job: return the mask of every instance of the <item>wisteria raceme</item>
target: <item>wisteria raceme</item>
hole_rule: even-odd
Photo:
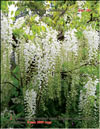
[[[94,59],[95,56],[96,58],[98,54],[97,54],[99,43],[99,36],[98,32],[90,27],[88,27],[83,33],[85,37],[88,41],[88,45],[89,51],[88,49],[89,53],[89,60]]]
[[[3,42],[6,43],[6,42],[11,43],[12,41],[12,29],[10,25],[9,19],[2,13],[2,10],[1,13],[1,40],[3,44]]]
[[[88,76],[89,80],[88,81],[83,88],[84,89],[80,91],[80,100],[79,107],[82,112],[83,109],[84,111],[86,107],[89,103],[90,99],[90,97],[93,97],[95,100],[96,97],[96,87],[99,81],[98,80],[97,78],[95,81],[91,79],[93,78],[89,77]],[[95,101],[94,102],[94,107],[95,105]]]
[[[65,32],[65,39],[63,43],[63,48],[64,48],[66,52],[66,56],[68,56],[67,53],[69,52],[73,52],[77,57],[78,53],[77,54],[78,50],[78,41],[76,35],[75,37],[75,32],[77,32],[77,30],[75,29],[71,30],[67,31],[69,32]]]
[[[25,110],[27,119],[28,118],[30,118],[34,116],[36,109],[36,93],[32,88],[31,90],[28,89],[27,88],[26,93],[24,97],[24,103],[26,107]]]
[[[13,29],[17,29],[15,28],[19,29],[25,21],[25,17],[21,17],[17,19],[14,25]]]
[[[1,60],[2,58],[1,64],[2,68],[1,71],[4,72],[5,75],[8,68],[8,72],[10,69],[10,59],[9,61],[10,57],[10,56],[12,52],[12,44],[11,46],[12,40],[12,29],[10,25],[8,17],[5,16],[2,12],[1,10]]]
[[[40,78],[40,80],[44,80],[42,79],[46,77],[47,78],[47,74],[49,73],[51,69],[53,70],[55,66],[55,61],[56,57],[58,54],[60,50],[60,44],[58,40],[57,42],[57,32],[51,28],[47,28],[46,27],[47,31],[45,34],[45,39],[44,37],[41,41],[42,47],[41,52],[40,52],[36,53],[39,55],[38,66],[38,75]],[[54,35],[51,34],[53,33]],[[40,51],[39,48],[38,50]],[[40,53],[40,55],[38,54]],[[47,79],[45,80],[47,81]]]
[[[36,54],[36,46],[31,42],[33,41],[29,40],[28,43],[25,43],[24,48],[24,53],[25,57],[24,55],[25,61],[25,68],[27,72],[27,69],[31,63],[33,59],[35,54]],[[30,63],[29,64],[29,62],[30,62]]]

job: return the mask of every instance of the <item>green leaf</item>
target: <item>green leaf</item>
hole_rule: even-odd
[[[9,6],[13,4],[13,2],[9,1],[8,0],[8,4]]]
[[[11,11],[11,15],[13,15],[14,11]]]
[[[18,66],[16,66],[16,67],[13,71],[14,75],[15,74],[19,73],[19,69],[20,70]]]

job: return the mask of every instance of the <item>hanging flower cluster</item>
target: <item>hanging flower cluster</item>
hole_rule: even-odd
[[[55,66],[55,62],[56,58],[57,57],[59,52],[60,52],[60,43],[61,42],[57,41],[57,31],[56,31],[51,28],[47,28],[47,31],[45,32],[45,36],[41,41],[42,48],[40,53],[39,52],[37,53],[41,55],[38,55],[39,58],[38,63],[38,75],[40,76],[40,80],[43,80],[43,78],[46,78],[46,82],[47,80],[47,76],[50,72],[50,70],[54,71]],[[42,73],[43,75],[40,74]]]
[[[38,71],[38,75],[37,79],[39,79],[40,85],[41,87],[41,81],[43,81],[45,77],[46,83],[47,81],[47,77],[50,72],[51,69],[54,70],[56,57],[60,51],[60,43],[61,42],[57,41],[57,31],[52,29],[52,28],[47,27],[47,25],[43,23],[40,24],[46,28],[46,32],[41,32],[40,37],[36,35],[35,40],[34,38],[34,42],[30,41],[27,43],[25,45],[24,49],[26,70],[27,70],[27,69],[32,62],[35,56],[35,61],[37,64],[37,69],[38,67],[37,73]]]
[[[98,32],[90,27],[88,27],[87,30],[86,29],[83,33],[85,37],[88,41],[89,51],[89,60],[94,59],[95,56],[96,58],[98,54],[97,53],[98,48],[99,44],[99,36]]]
[[[65,38],[63,44],[63,48],[64,48],[66,52],[66,57],[68,52],[73,52],[77,57],[78,53],[77,54],[78,50],[78,41],[76,35],[75,37],[75,32],[77,32],[77,30],[75,29],[71,30],[67,31],[69,32],[65,32]]]
[[[24,101],[26,108],[25,109],[27,119],[28,118],[32,118],[30,117],[34,116],[36,108],[36,93],[33,89],[29,90],[30,89],[26,90],[26,93],[24,97]]]
[[[17,29],[15,28],[19,29],[25,21],[25,17],[21,17],[17,19],[14,25],[13,29]]]
[[[6,17],[2,12],[1,10],[1,40],[3,44],[3,42],[6,43],[6,42],[11,43],[12,41],[12,29],[9,22],[9,18]]]
[[[8,72],[10,69],[9,70],[10,66],[10,59],[9,61],[12,50],[12,45],[11,47],[12,39],[12,29],[10,25],[8,17],[5,16],[2,12],[1,10],[1,55],[2,63],[1,61],[2,68],[2,72],[6,72],[8,68]]]
[[[87,77],[90,79],[88,81],[83,88],[84,89],[80,91],[80,100],[79,107],[81,111],[84,110],[85,110],[86,113],[87,104],[88,105],[89,104],[91,99],[93,98],[94,100],[93,104],[95,104],[92,106],[95,106],[96,92],[96,87],[99,81],[98,80],[97,78],[94,82],[91,77]],[[91,109],[90,108],[90,110],[91,110]]]
[[[25,43],[24,48],[24,52],[25,64],[25,68],[27,72],[27,69],[32,62],[33,58],[34,60],[34,56],[36,53],[36,45],[35,47],[34,42],[33,44],[31,40],[29,40],[28,43]]]

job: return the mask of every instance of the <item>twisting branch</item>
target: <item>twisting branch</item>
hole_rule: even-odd
[[[20,89],[10,82],[4,82],[0,84],[6,84],[7,83],[14,87],[18,90],[20,90]]]
[[[59,16],[56,20],[56,23],[58,21],[60,17],[64,15],[68,8],[68,6]],[[53,19],[54,21],[55,16]]]
[[[90,20],[86,22],[88,23],[91,22],[96,21],[100,22],[100,18],[98,17],[93,17],[93,16],[92,12],[90,15]]]
[[[80,65],[80,67],[77,67],[71,70],[63,72],[59,72],[62,74],[66,74],[70,72],[74,71],[81,68],[81,67],[89,65],[92,65],[97,66],[95,65],[100,64],[100,62],[96,61],[96,63],[93,63],[87,62],[84,64]]]
[[[11,75],[16,79],[19,81],[19,79],[11,70]]]

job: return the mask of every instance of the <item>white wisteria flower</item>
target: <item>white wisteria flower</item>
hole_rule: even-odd
[[[77,50],[78,52],[78,41],[76,35],[75,37],[75,32],[77,32],[77,30],[75,29],[71,30],[70,30],[66,32],[65,33],[64,37],[65,37],[63,44],[63,48],[64,48],[66,52],[66,56],[68,52],[72,52],[77,56],[78,55]]]
[[[37,16],[35,17],[35,21],[37,21],[38,22],[40,18],[41,17]]]
[[[12,41],[12,27],[11,29],[9,18],[5,16],[2,12],[1,10],[1,41],[6,43],[7,42],[11,43]]]
[[[25,21],[25,17],[21,17],[17,19],[14,25],[13,29],[17,29],[15,28],[19,29]]]
[[[99,81],[97,78],[95,81],[91,79],[93,78],[89,77],[88,78],[89,80],[88,81],[83,88],[84,89],[80,91],[80,101],[79,106],[80,110],[86,110],[83,108],[86,108],[86,106],[89,102],[90,97],[96,98],[96,87]],[[94,107],[95,105],[95,100],[94,102]]]
[[[93,29],[92,29],[91,25],[90,27],[87,27],[87,28],[83,33],[85,37],[88,41],[89,51],[89,60],[90,60],[97,56],[98,47],[100,42],[99,37],[99,35],[97,31]]]
[[[24,102],[26,106],[25,111],[27,115],[26,117],[31,118],[33,116],[34,116],[36,109],[36,92],[32,89],[30,90],[26,90],[26,93],[24,98]]]

